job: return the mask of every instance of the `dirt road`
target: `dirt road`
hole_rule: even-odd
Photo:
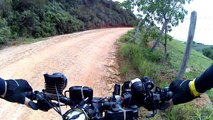
[[[68,80],[68,86],[78,85],[89,86],[93,88],[95,96],[107,96],[107,90],[111,89],[112,85],[109,85],[110,82],[119,80],[117,68],[118,68],[115,57],[116,53],[116,47],[115,43],[117,39],[132,28],[113,28],[111,29],[103,29],[93,30],[71,34],[52,37],[47,40],[31,44],[11,47],[0,50],[0,77],[6,79],[10,79],[21,78],[26,79],[35,90],[40,90],[44,87],[44,83],[43,74],[45,73],[62,72],[67,76]],[[60,120],[57,113],[52,110],[47,113],[39,111],[34,111],[30,109],[23,105],[20,105],[9,103],[3,100],[0,100],[0,119],[3,120]]]

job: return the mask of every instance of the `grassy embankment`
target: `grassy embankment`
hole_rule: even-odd
[[[148,76],[152,77],[154,79],[155,85],[163,87],[164,86],[168,86],[171,81],[175,80],[175,77],[181,63],[182,59],[185,49],[185,44],[177,40],[173,40],[168,42],[168,49],[169,57],[166,63],[165,61],[162,48],[158,48],[153,54],[149,49],[150,48],[141,47],[137,45],[130,43],[131,38],[133,31],[131,31],[125,35],[121,37],[120,42],[120,71],[123,79],[131,79],[135,77]],[[157,115],[154,119],[182,120],[189,120],[193,119],[198,120],[204,119],[209,120],[213,120],[213,110],[212,106],[205,106],[201,108],[196,108],[193,103],[189,103],[182,105],[178,105],[167,111]],[[187,71],[184,77],[186,79],[193,79],[198,76],[207,68],[213,63],[213,61],[194,50],[192,50],[189,62],[187,66]],[[213,102],[213,90],[206,92]],[[146,113],[142,113],[142,116],[146,115]]]

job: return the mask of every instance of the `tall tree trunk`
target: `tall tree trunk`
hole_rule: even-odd
[[[138,34],[140,31],[140,27],[142,23],[142,19],[141,19],[138,24],[136,28],[136,29],[133,40],[134,43],[139,44],[140,40],[139,42]]]
[[[154,51],[156,47],[159,43],[165,29],[166,28],[169,21],[167,20],[166,19],[161,29],[160,34],[156,40],[151,50],[152,51]]]
[[[165,29],[165,39],[164,48],[165,60],[166,61],[168,56],[167,53],[167,26]]]
[[[190,23],[189,31],[188,33],[187,44],[184,57],[183,56],[182,64],[177,75],[177,79],[183,79],[183,77],[186,67],[190,54],[191,50],[191,48],[193,41],[195,30],[197,18],[197,12],[193,11],[191,14]]]

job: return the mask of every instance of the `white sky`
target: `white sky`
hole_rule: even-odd
[[[185,6],[185,7],[188,11],[188,16],[187,14],[186,18],[183,23],[179,24],[179,26],[175,27],[171,33],[170,34],[176,39],[186,41],[187,39],[188,32],[190,19],[190,15],[193,10],[195,10],[197,13],[197,22],[195,34],[194,39],[194,41],[208,45],[213,45],[213,8],[212,3],[213,5],[213,0],[193,0],[190,4]],[[125,0],[112,0],[115,1],[119,1],[121,2]]]

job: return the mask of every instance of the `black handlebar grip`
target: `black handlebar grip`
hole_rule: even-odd
[[[38,110],[39,109],[38,105],[29,99],[30,98],[25,97],[25,103],[24,104],[28,107],[34,110]]]
[[[70,99],[64,96],[60,96],[60,101],[65,104],[68,105],[70,105],[71,104]]]

